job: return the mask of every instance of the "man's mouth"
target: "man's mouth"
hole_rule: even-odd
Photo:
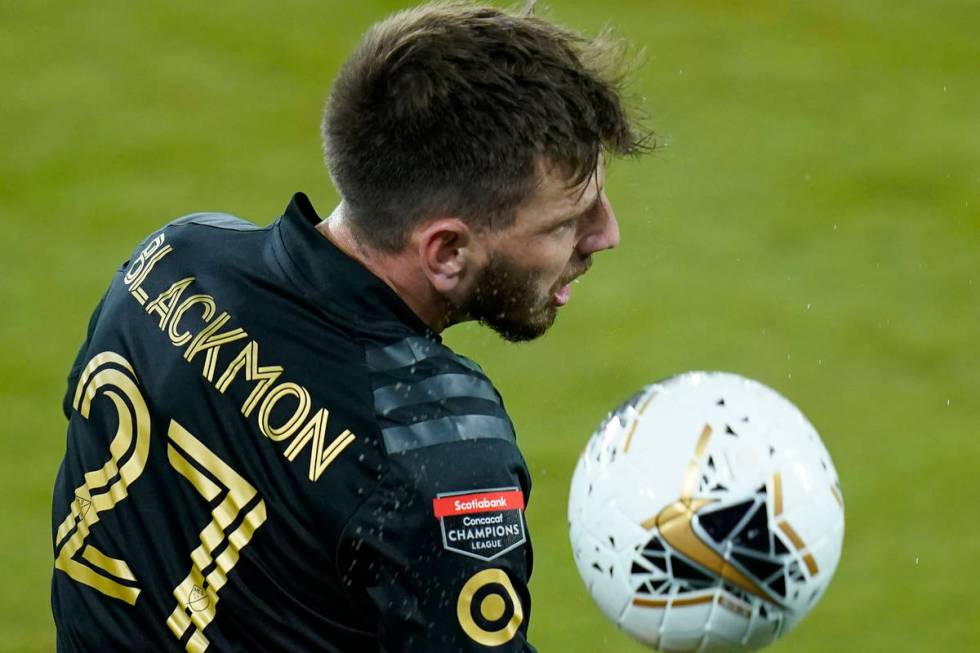
[[[588,268],[573,276],[556,290],[552,294],[551,301],[558,306],[563,306],[567,304],[570,299],[571,293],[571,285],[576,282],[584,275]]]
[[[586,274],[591,266],[592,260],[590,258],[585,261],[584,267],[570,277],[563,283],[559,280],[560,285],[557,290],[552,293],[551,299],[552,303],[559,307],[567,304],[570,299],[571,293],[571,285],[577,282],[580,278]]]
[[[552,298],[553,303],[558,306],[563,306],[568,303],[571,293],[571,282],[561,287],[560,289],[553,293]]]

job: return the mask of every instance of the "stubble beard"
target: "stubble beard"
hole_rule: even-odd
[[[558,307],[552,303],[550,293],[544,296],[538,288],[536,273],[525,269],[508,257],[497,254],[491,257],[474,286],[473,292],[459,308],[460,312],[490,328],[507,341],[514,342],[527,342],[543,336],[556,320]]]
[[[552,295],[559,289],[587,271],[592,263],[591,256],[584,261],[580,270],[569,275],[564,275],[553,287],[543,294],[539,289],[539,273],[526,269],[513,259],[501,254],[492,254],[479,276],[469,297],[457,309],[467,319],[473,319],[494,330],[500,337],[510,342],[527,342],[543,336],[554,324],[558,314],[558,306],[552,302]]]

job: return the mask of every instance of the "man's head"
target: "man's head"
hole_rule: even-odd
[[[516,210],[516,217],[510,227],[497,231],[493,236],[486,263],[464,295],[459,307],[463,319],[478,319],[510,341],[526,341],[540,336],[553,324],[559,308],[569,300],[572,282],[588,270],[592,253],[614,247],[619,242],[619,231],[611,206],[603,191],[604,167],[601,161],[594,175],[578,186],[569,187],[563,174],[552,171],[541,171],[539,188]]]
[[[602,191],[604,155],[634,154],[644,149],[643,138],[635,131],[619,92],[618,47],[604,38],[591,40],[536,17],[475,4],[430,4],[402,12],[372,27],[343,68],[330,95],[323,126],[326,161],[343,200],[350,229],[360,246],[389,254],[416,250],[432,287],[447,303],[446,323],[477,318],[515,341],[538,336],[552,323],[557,306],[567,301],[566,282],[588,267],[592,252],[616,245],[618,233],[612,211]]]

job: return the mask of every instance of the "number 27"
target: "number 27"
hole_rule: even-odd
[[[110,510],[128,497],[129,489],[142,473],[148,460],[150,441],[150,415],[131,364],[115,352],[104,352],[92,358],[80,376],[72,404],[85,419],[89,417],[92,400],[101,393],[112,401],[118,416],[117,431],[109,446],[110,459],[99,469],[85,473],[83,483],[77,487],[68,514],[58,528],[55,538],[55,567],[73,579],[116,599],[135,605],[141,591],[137,578],[124,560],[108,556],[86,540],[103,512]],[[177,605],[165,623],[176,637],[181,640],[191,631],[184,648],[191,653],[199,653],[207,649],[209,642],[202,632],[213,620],[220,590],[255,532],[266,520],[266,506],[255,488],[176,421],[171,419],[167,434],[167,453],[169,462],[209,503],[218,502],[211,512],[211,520],[199,534],[200,545],[191,552],[190,572],[173,590]]]

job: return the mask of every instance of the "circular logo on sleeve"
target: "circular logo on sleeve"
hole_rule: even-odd
[[[460,593],[457,604],[457,616],[463,631],[474,641],[488,647],[499,646],[512,640],[524,618],[523,611],[519,598],[506,573],[497,567],[483,570],[473,575],[464,585]]]

